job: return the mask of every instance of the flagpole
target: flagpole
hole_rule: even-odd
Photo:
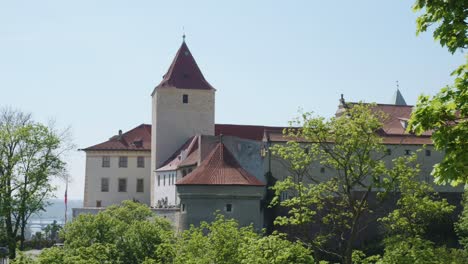
[[[64,224],[68,223],[67,222],[67,208],[68,210],[67,200],[68,184],[68,173],[66,176],[66,186],[64,198],[65,206],[65,213]]]

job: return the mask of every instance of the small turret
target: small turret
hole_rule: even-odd
[[[397,105],[406,106],[407,104],[399,89],[397,87],[397,89],[394,95],[392,100],[392,104]]]

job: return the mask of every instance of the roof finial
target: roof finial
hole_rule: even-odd
[[[396,82],[397,90],[399,90],[399,81],[397,80]]]
[[[183,42],[185,42],[185,38],[186,38],[184,26],[183,27],[183,34],[182,39],[183,37]]]

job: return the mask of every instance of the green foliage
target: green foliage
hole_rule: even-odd
[[[395,184],[395,191],[399,196],[395,209],[386,216],[379,219],[383,224],[386,229],[388,237],[384,240],[385,250],[383,257],[376,263],[466,263],[468,255],[465,251],[440,247],[436,247],[432,241],[422,238],[430,235],[429,225],[452,213],[455,207],[451,205],[444,199],[439,198],[430,184],[416,180],[419,173],[419,166],[414,163],[416,159],[416,154],[408,157],[400,157],[394,160],[394,167],[390,174]]]
[[[378,220],[384,223],[388,232],[393,235],[397,234],[405,236],[409,236],[413,237],[419,235],[423,235],[426,231],[430,223],[452,213],[455,207],[451,205],[444,199],[438,199],[437,195],[431,185],[425,182],[418,181],[417,177],[420,171],[419,164],[415,164],[417,156],[414,154],[409,157],[400,157],[394,160],[394,167],[389,173],[390,177],[394,180],[395,190],[400,196],[397,202],[396,207],[389,215]]]
[[[255,263],[260,264],[286,264],[293,263],[300,264],[313,263],[313,259],[310,250],[306,249],[303,245],[286,240],[285,236],[280,234],[274,234],[272,235],[253,239],[246,243],[241,245],[240,254],[241,259],[240,263],[245,264]]]
[[[2,227],[5,231],[11,259],[15,257],[17,242],[19,233],[20,248],[23,247],[25,228],[31,215],[44,209],[47,200],[55,189],[51,182],[52,178],[63,175],[65,168],[65,163],[60,159],[67,148],[66,141],[63,136],[45,125],[32,121],[30,115],[4,108],[0,113],[0,216]]]
[[[53,223],[47,225],[43,230],[45,234],[46,238],[46,239],[54,241],[58,239],[58,234],[59,232],[62,228],[62,226],[58,224],[56,220],[54,220]]]
[[[353,104],[348,107],[343,115],[339,117],[333,117],[328,120],[320,117],[314,117],[309,113],[305,113],[298,119],[290,123],[292,127],[284,131],[284,135],[291,140],[284,145],[276,145],[271,149],[275,155],[286,162],[291,175],[287,179],[277,182],[273,188],[276,196],[272,201],[271,205],[279,205],[289,209],[287,216],[278,217],[274,223],[280,225],[299,225],[312,222],[321,223],[321,231],[313,235],[313,240],[311,244],[315,250],[324,250],[329,254],[332,250],[323,248],[324,244],[332,238],[339,240],[340,249],[333,253],[345,262],[350,264],[354,242],[359,234],[359,222],[363,214],[372,212],[368,206],[368,195],[375,188],[381,187],[381,177],[386,174],[387,169],[382,159],[386,154],[382,141],[377,132],[382,128],[382,122],[387,116],[372,109],[373,105],[363,104]],[[326,167],[333,174],[326,178],[320,175],[314,175],[311,169],[318,166]],[[285,192],[290,193],[290,198],[280,202],[280,195]]]
[[[249,227],[240,228],[237,222],[231,219],[225,219],[223,215],[217,215],[215,221],[210,224],[203,222],[199,228],[193,227],[185,231],[177,241],[174,263],[191,263],[195,264],[212,263],[222,264],[247,263],[312,263],[313,259],[310,254],[309,250],[305,248],[300,244],[287,241],[284,236],[275,234],[267,237],[263,237],[255,232],[251,226]]]
[[[460,215],[458,221],[455,225],[455,229],[459,238],[459,243],[463,246],[465,250],[468,250],[468,193],[466,188],[464,192],[462,206],[463,204],[463,210]]]
[[[455,249],[450,249],[443,247],[436,247],[431,241],[425,240],[418,236],[410,237],[392,236],[385,241],[386,246],[383,258],[376,263],[388,264],[401,263],[413,263],[417,264],[421,263],[438,263],[443,264],[448,263],[457,264],[468,263],[468,254],[466,251]]]
[[[434,26],[436,27],[433,34],[435,40],[439,41],[442,46],[446,46],[451,53],[453,53],[457,50],[462,50],[468,48],[467,23],[466,19],[468,16],[468,2],[461,0],[450,1],[442,0],[416,0],[413,9],[415,12],[424,11],[417,19],[417,34],[427,31],[429,27]]]
[[[435,166],[433,173],[438,183],[451,183],[455,185],[468,182],[468,155],[466,151],[468,144],[468,57],[465,53],[466,59],[465,63],[456,69],[452,74],[455,78],[454,84],[441,89],[439,93],[431,97],[424,95],[420,96],[409,123],[408,130],[413,131],[419,134],[429,130],[433,131],[432,137],[436,149],[445,151],[445,156],[441,163]],[[416,11],[424,11],[417,19],[417,33],[424,32],[431,26],[435,24],[434,38],[440,42],[442,46],[446,46],[451,53],[459,50],[464,53],[468,46],[467,25],[468,1],[422,0],[417,0],[412,8]]]
[[[35,264],[36,262],[30,257],[26,255],[22,252],[20,252],[16,257],[15,259],[10,262],[10,264]]]
[[[170,224],[167,221],[153,215],[150,209],[145,205],[129,201],[124,201],[121,205],[108,207],[106,210],[95,215],[84,214],[79,216],[72,222],[67,224],[62,231],[61,234],[65,241],[65,246],[62,248],[57,248],[45,251],[40,257],[45,260],[42,263],[55,259],[64,263],[140,263],[152,260],[158,261],[172,254],[164,245],[173,239],[173,235]]]

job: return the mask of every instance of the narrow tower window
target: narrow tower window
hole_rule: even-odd
[[[183,94],[183,98],[181,99],[183,99],[183,103],[186,104],[188,104],[188,95],[187,94]]]

